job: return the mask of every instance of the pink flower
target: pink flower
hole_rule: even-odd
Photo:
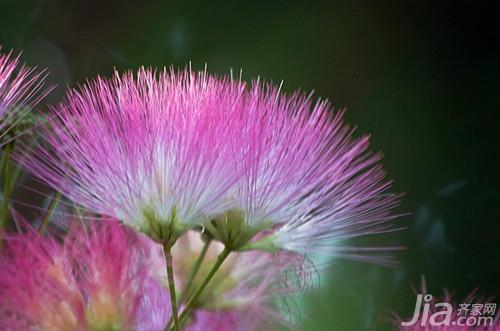
[[[308,277],[303,258],[294,254],[283,252],[276,254],[258,251],[232,253],[225,262],[206,290],[196,303],[194,312],[186,327],[187,331],[204,330],[231,330],[240,331],[263,330],[271,330],[281,325],[291,325],[294,321],[287,316],[286,302],[292,300],[294,294],[307,285]],[[173,249],[174,263],[176,267],[176,282],[181,293],[185,290],[186,281],[196,258],[202,249],[203,242],[199,233],[188,231],[176,244]],[[198,275],[194,280],[192,289],[197,287],[223,248],[220,243],[212,241]],[[191,290],[187,297],[191,295]]]
[[[84,301],[78,287],[77,281],[73,274],[73,269],[71,258],[66,255],[63,248],[56,240],[42,238],[32,230],[24,234],[8,237],[0,262],[0,329],[17,331],[26,330],[85,330]]]
[[[399,203],[400,196],[387,192],[391,183],[385,179],[385,175],[379,162],[382,156],[369,152],[368,136],[353,138],[354,130],[342,122],[343,112],[334,113],[327,102],[320,101],[313,105],[310,98],[299,93],[289,96],[284,95],[272,86],[266,88],[256,85],[244,95],[243,107],[238,108],[238,122],[234,124],[241,133],[235,148],[238,152],[234,167],[242,174],[238,182],[228,195],[237,201],[237,207],[219,218],[215,227],[207,227],[214,237],[232,246],[243,249],[257,248],[273,250],[284,249],[303,254],[316,252],[329,256],[342,256],[357,259],[368,259],[363,254],[377,249],[358,249],[345,247],[346,240],[356,237],[395,231],[390,221],[397,217],[392,211]],[[247,244],[248,238],[265,229],[271,234],[257,243]],[[242,225],[240,229],[227,231],[223,223],[238,220]],[[232,242],[228,242],[226,233],[232,231]],[[383,263],[384,259],[373,257],[372,261]]]
[[[185,329],[187,331],[231,331],[256,330],[254,326],[256,320],[252,321],[248,324],[243,321],[239,319],[243,314],[235,312],[207,311],[200,310],[195,313],[193,320]]]
[[[9,130],[15,126],[20,119],[28,110],[36,105],[48,92],[43,90],[43,82],[46,76],[44,71],[38,72],[33,68],[29,68],[19,63],[19,56],[14,56],[10,53],[8,54],[0,54],[0,144]]]
[[[42,133],[48,148],[40,144],[38,151],[25,164],[33,173],[81,205],[95,212],[114,217],[146,233],[160,242],[179,235],[188,228],[201,223],[227,209],[229,204],[225,194],[238,178],[232,170],[232,148],[226,138],[238,134],[231,123],[225,120],[227,111],[236,104],[242,93],[242,86],[213,78],[203,73],[195,74],[190,72],[176,73],[164,71],[158,74],[150,70],[141,69],[137,74],[127,73],[121,76],[117,72],[112,80],[99,78],[77,91],[71,91],[68,95],[68,100],[57,108],[57,115]]]
[[[116,218],[144,232],[156,240],[171,243],[190,227],[202,226],[216,239],[233,251],[257,248],[273,251],[281,249],[299,253],[320,253],[326,256],[344,256],[357,259],[369,259],[363,255],[376,249],[353,249],[346,246],[346,241],[355,237],[395,231],[391,221],[397,216],[391,212],[399,204],[399,196],[387,192],[390,186],[380,165],[380,155],[369,153],[367,137],[353,138],[354,130],[343,123],[342,112],[333,115],[328,103],[321,101],[312,106],[310,98],[298,93],[288,96],[271,86],[266,88],[257,83],[250,88],[240,81],[209,76],[205,73],[164,71],[157,75],[153,71],[140,69],[136,78],[130,73],[107,80],[99,78],[78,91],[69,92],[68,101],[59,106],[57,116],[42,133],[43,143],[23,162],[34,174],[79,204],[93,211]]]
[[[6,249],[0,260],[0,325],[3,330],[135,330],[163,330],[168,318],[168,298],[166,291],[147,268],[147,257],[151,249],[151,243],[146,244],[135,234],[124,228],[116,222],[105,221],[84,226],[75,225],[61,244],[56,238],[42,237],[30,229],[25,233],[8,237]]]

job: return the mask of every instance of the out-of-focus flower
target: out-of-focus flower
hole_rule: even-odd
[[[37,71],[36,68],[30,68],[20,64],[19,56],[14,56],[10,53],[8,54],[0,54],[0,146],[7,140],[6,136],[9,130],[16,126],[24,114],[32,108],[50,91],[43,88],[46,75],[46,71]]]
[[[295,254],[287,253],[272,254],[267,252],[254,251],[250,252],[234,253],[228,257],[216,275],[193,307],[193,314],[186,324],[186,330],[238,330],[242,331],[259,330],[270,330],[275,328],[279,325],[290,325],[292,321],[285,315],[291,311],[284,304],[303,287],[307,285],[307,270],[303,268],[304,260]],[[173,249],[174,264],[176,267],[176,282],[181,293],[185,288],[194,262],[202,250],[203,241],[198,233],[191,231],[179,239]],[[191,290],[196,289],[214,262],[217,256],[223,250],[223,244],[212,241],[199,271],[192,284]],[[189,291],[185,296],[190,297],[193,291]]]
[[[66,255],[62,246],[54,240],[42,238],[34,232],[28,232],[21,235],[9,237],[2,253],[0,268],[0,329],[17,331],[26,330],[52,330],[56,331],[71,330],[85,330],[84,301],[73,273],[71,258]]]
[[[8,237],[5,249],[0,259],[0,325],[2,330],[23,330],[52,331],[87,330],[91,331],[110,330],[163,330],[169,315],[168,295],[158,280],[148,269],[147,262],[152,246],[138,238],[136,234],[122,227],[119,223],[104,221],[98,224],[78,225],[72,229],[62,242],[50,237],[42,237],[31,229],[25,233]]]

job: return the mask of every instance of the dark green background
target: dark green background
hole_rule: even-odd
[[[412,213],[399,222],[409,230],[377,240],[390,244],[402,244],[408,248],[397,256],[402,263],[396,270],[347,261],[334,262],[321,279],[323,289],[307,296],[304,317],[304,330],[356,330],[387,329],[391,326],[384,320],[390,310],[408,316],[412,313],[415,300],[411,287],[419,285],[421,275],[425,274],[430,292],[438,296],[445,287],[456,294],[458,301],[477,286],[484,295],[499,295],[500,256],[499,239],[500,202],[498,149],[500,76],[499,27],[498,10],[487,1],[454,2],[436,1],[234,1],[180,2],[154,1],[27,1],[1,1],[0,10],[0,42],[7,49],[24,50],[23,60],[50,69],[51,79],[60,86],[50,97],[52,103],[60,99],[67,84],[73,86],[98,74],[109,75],[116,66],[119,70],[141,66],[184,66],[191,60],[194,68],[202,68],[206,62],[210,72],[224,73],[242,68],[244,79],[249,80],[257,76],[277,82],[284,80],[284,90],[291,91],[300,88],[331,100],[336,107],[348,107],[346,118],[349,123],[358,125],[360,133],[372,133],[373,150],[383,150],[385,167],[397,192],[407,192],[399,211]],[[22,191],[16,193],[15,199],[33,204],[38,203],[38,199]]]

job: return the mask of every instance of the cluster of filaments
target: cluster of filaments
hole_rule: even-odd
[[[378,163],[380,155],[367,153],[368,137],[352,138],[352,129],[342,123],[342,113],[332,114],[327,102],[320,102],[312,107],[310,99],[298,93],[291,96],[282,96],[273,86],[263,87],[257,83],[250,87],[239,81],[211,77],[204,73],[163,71],[158,74],[141,68],[135,77],[130,73],[109,80],[99,78],[80,90],[69,92],[68,101],[59,106],[56,116],[44,128],[34,152],[20,158],[27,169],[83,207],[98,213],[114,217],[140,230],[161,243],[173,242],[187,230],[200,226],[211,236],[233,250],[244,248],[261,232],[266,231],[270,248],[285,249],[300,252],[317,249],[333,251],[338,242],[362,234],[380,233],[389,229],[390,211],[399,201],[396,195],[384,193],[389,186]]]
[[[14,159],[27,170],[63,195],[86,213],[119,221],[138,231],[127,230],[117,224],[110,226],[78,221],[75,230],[58,241],[36,233],[34,229],[8,240],[2,265],[17,265],[16,270],[28,271],[31,263],[37,265],[37,273],[14,278],[15,271],[8,268],[0,276],[10,280],[1,292],[0,321],[14,331],[22,320],[34,330],[244,330],[266,329],[285,320],[276,297],[289,296],[301,290],[309,274],[305,261],[313,254],[329,258],[336,256],[366,259],[363,255],[345,245],[350,238],[393,231],[390,221],[395,217],[390,211],[398,204],[399,196],[385,192],[390,187],[379,164],[380,155],[368,152],[368,137],[353,138],[353,130],[342,122],[342,111],[334,114],[327,102],[312,103],[311,98],[300,93],[285,95],[276,87],[255,82],[250,85],[230,77],[217,78],[204,72],[141,69],[136,73],[115,74],[111,79],[98,78],[77,90],[68,91],[67,100],[58,105],[34,131],[37,138],[15,139]],[[29,310],[12,311],[12,304],[24,309],[34,295],[44,299],[40,303],[59,312],[38,314],[39,306]],[[5,85],[2,75],[6,65],[0,61],[0,97],[6,100]],[[12,115],[10,101],[1,100],[0,105],[8,103],[0,115],[5,119]],[[45,251],[28,261],[24,251]]]

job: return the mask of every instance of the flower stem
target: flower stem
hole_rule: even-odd
[[[8,220],[9,216],[8,204],[10,193],[12,186],[12,172],[10,159],[11,149],[12,149],[11,144],[7,144],[5,147],[3,158],[4,181],[3,190],[3,195],[0,210],[0,233],[4,231],[7,225]]]
[[[187,318],[193,306],[199,298],[203,291],[207,286],[221,266],[225,260],[229,255],[231,253],[231,249],[226,246],[217,258],[215,263],[209,272],[205,277],[202,283],[191,298],[188,301],[184,309],[179,317],[181,324]]]
[[[191,289],[193,282],[198,273],[203,262],[209,247],[211,243],[211,239],[209,237],[205,242],[201,252],[199,256],[198,256],[192,269],[189,276],[188,281],[184,290],[181,296],[180,302],[182,302],[186,300],[188,293],[189,295],[189,290]]]
[[[167,274],[169,290],[171,306],[173,321],[173,330],[180,331],[180,327],[177,302],[174,279],[173,266],[173,260],[171,252],[171,245],[163,245],[167,269]],[[165,329],[168,330],[168,324]]]
[[[184,302],[186,299],[189,291],[192,286],[194,279],[198,273],[201,266],[205,257],[211,242],[211,238],[208,238],[205,242],[205,243],[200,254],[197,258],[193,267],[190,273],[187,284],[182,293],[179,302],[180,303]],[[169,320],[167,324],[167,326],[171,326],[173,319],[173,315]]]
[[[41,235],[45,234],[51,219],[52,218],[56,208],[57,207],[59,203],[61,198],[61,194],[60,192],[56,192],[52,198],[47,211],[39,228],[39,232]]]

